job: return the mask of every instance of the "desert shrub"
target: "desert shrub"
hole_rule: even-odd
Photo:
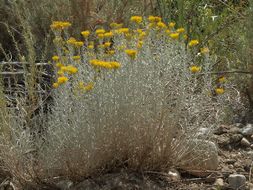
[[[9,113],[11,118],[8,123],[12,131],[11,140],[4,138],[1,142],[2,158],[7,169],[20,181],[27,182],[35,181],[39,179],[48,182],[56,176],[61,176],[76,179],[107,171],[117,167],[126,167],[137,170],[165,170],[172,166],[178,167],[188,161],[183,159],[192,150],[200,147],[188,147],[189,141],[197,138],[202,140],[211,138],[212,131],[224,118],[224,110],[230,106],[237,106],[240,101],[239,95],[233,85],[223,77],[218,77],[212,73],[214,61],[209,57],[209,51],[207,47],[201,47],[198,39],[190,39],[189,43],[185,43],[185,30],[181,28],[175,28],[175,22],[163,23],[160,17],[151,16],[146,19],[138,16],[133,16],[129,28],[122,28],[122,24],[112,23],[110,32],[100,28],[93,33],[86,31],[81,32],[80,40],[73,38],[67,30],[71,26],[70,22],[53,22],[51,27],[55,35],[54,43],[56,48],[52,63],[56,72],[52,95],[54,99],[50,113],[46,114],[42,111],[34,119],[33,124],[35,128],[45,124],[46,128],[43,134],[43,138],[31,134],[30,128],[23,129],[19,126],[25,126],[25,114],[22,110]],[[198,136],[200,128],[207,128],[209,132],[205,135]],[[90,41],[95,38],[96,42]]]

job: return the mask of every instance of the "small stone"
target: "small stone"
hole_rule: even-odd
[[[228,133],[232,134],[236,134],[240,133],[240,129],[236,127],[233,127],[229,129]]]
[[[245,189],[246,179],[247,178],[243,175],[239,174],[231,174],[230,176],[229,174],[228,181],[230,188],[232,188],[234,190],[239,190],[237,189],[243,190]]]
[[[228,159],[224,161],[226,162],[224,163],[230,164],[234,164],[236,161],[236,159]]]
[[[240,144],[246,147],[250,147],[251,145],[249,141],[245,138],[242,138],[240,143],[242,143]]]
[[[224,185],[224,180],[222,178],[218,178],[217,180],[216,178],[214,185],[218,187],[223,187]]]
[[[235,134],[231,136],[230,139],[230,143],[236,143],[240,142],[243,137],[241,134]]]
[[[253,134],[253,125],[252,124],[248,124],[243,128],[241,129],[241,133],[245,136],[252,136]]]
[[[63,181],[59,181],[56,185],[60,190],[68,190],[73,186],[73,182],[69,180],[61,180]]]
[[[168,175],[168,180],[171,181],[180,181],[181,180],[181,176],[179,172],[175,169],[171,169],[171,171],[170,169],[168,173],[167,177]]]
[[[250,138],[253,140],[253,136],[252,134]]]
[[[253,151],[249,151],[247,154],[252,160],[253,158]]]
[[[214,130],[214,134],[216,135],[220,135],[226,133],[227,133],[228,129],[227,130],[227,126],[221,125],[219,127]]]
[[[185,154],[181,156],[180,160],[181,160],[179,167],[184,170],[195,176],[202,177],[208,176],[211,172],[209,171],[212,171],[217,170],[218,166],[218,150],[216,144],[210,141],[194,139],[188,142],[186,147],[189,151]]]
[[[243,128],[245,126],[241,123],[235,123],[234,126],[238,128]]]

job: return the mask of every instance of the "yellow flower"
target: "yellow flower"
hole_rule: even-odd
[[[110,47],[111,46],[111,42],[105,42],[104,45],[104,47]]]
[[[222,88],[216,88],[215,90],[216,94],[218,94],[219,95],[224,93],[224,89]]]
[[[137,46],[138,49],[142,48],[143,44],[143,41],[138,41]]]
[[[155,16],[149,16],[148,18],[149,22],[161,22],[161,17]]]
[[[85,43],[81,41],[77,41],[73,44],[77,47],[82,47],[84,44]]]
[[[110,24],[110,27],[116,29],[116,28],[120,28],[124,25],[123,24],[119,24],[114,22]]]
[[[62,72],[67,72],[68,70],[69,69],[65,66],[62,66],[61,69]]]
[[[78,69],[75,67],[71,65],[68,65],[67,68],[67,72],[70,74],[74,74],[78,72]]]
[[[56,73],[60,76],[64,75],[64,72],[61,70],[60,70]]]
[[[115,53],[115,51],[113,50],[109,50],[105,53],[109,55],[114,55]]]
[[[99,39],[103,39],[104,38],[104,34],[102,33],[101,33],[97,34],[97,35]]]
[[[129,33],[129,28],[119,28],[118,31],[118,33],[123,34],[121,33],[127,34],[125,33]]]
[[[57,64],[56,62],[56,67],[60,68],[64,66],[62,63],[58,62]]]
[[[125,52],[131,59],[135,59],[137,54],[137,51],[132,49],[129,49],[125,50]]]
[[[84,38],[86,38],[90,35],[90,31],[86,30],[87,31],[82,31],[81,33]]]
[[[185,29],[183,28],[178,28],[176,31],[179,33],[184,33],[185,31]]]
[[[157,23],[157,27],[161,29],[168,27],[166,25],[166,24],[160,21],[160,22]]]
[[[116,69],[117,69],[122,65],[118,62],[114,61],[112,62],[108,62],[111,64],[111,68]]]
[[[104,34],[105,32],[105,30],[103,29],[98,29],[94,32],[98,35],[99,34]]]
[[[60,59],[58,55],[57,57],[56,55],[52,57],[53,62],[54,61],[58,61]]]
[[[75,38],[71,37],[67,40],[67,44],[75,45],[76,41],[77,42]]]
[[[68,78],[64,76],[60,76],[59,78],[58,76],[57,83],[59,84],[63,84],[67,82],[68,80]]]
[[[217,80],[221,83],[222,83],[226,82],[226,78],[223,76],[221,77]]]
[[[110,63],[108,62],[103,61],[95,59],[89,61],[91,65],[98,67],[103,67],[104,68],[111,69],[112,67]]]
[[[142,17],[140,16],[132,16],[130,19],[130,21],[134,22],[138,24],[140,24],[142,21]]]
[[[53,88],[58,88],[59,86],[59,84],[57,83],[53,83]]]
[[[191,65],[190,70],[192,73],[196,73],[200,71],[201,69],[201,67],[196,66],[192,66]]]
[[[50,25],[51,29],[62,30],[67,28],[71,26],[71,23],[69,22],[55,21]]]
[[[192,47],[195,46],[199,44],[199,41],[197,40],[191,40],[188,45],[190,46],[188,47]]]
[[[173,33],[169,34],[172,39],[178,39],[179,37],[179,33]]]
[[[81,59],[81,58],[78,54],[77,56],[73,56],[73,60],[77,61]]]
[[[168,34],[172,33],[171,32],[168,28],[165,32]]]
[[[94,84],[95,83],[91,82],[90,83],[85,86],[84,85],[84,90],[89,91],[93,89],[94,88]]]
[[[89,44],[91,45],[88,45],[88,49],[94,49],[94,45],[93,44]]]
[[[209,49],[206,47],[202,47],[204,48],[200,48],[200,52],[203,54],[205,54],[209,53]]]
[[[111,31],[109,32],[104,33],[104,37],[109,38],[110,38],[114,35],[113,34]]]
[[[139,39],[142,39],[147,35],[146,32],[145,33],[144,31],[139,34]]]
[[[176,23],[174,22],[170,22],[168,26],[171,28],[175,28],[174,27]]]

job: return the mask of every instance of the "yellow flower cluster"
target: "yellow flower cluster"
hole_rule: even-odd
[[[60,30],[66,29],[67,28],[71,26],[71,23],[69,22],[55,21],[50,25],[51,29]]]
[[[138,24],[140,24],[142,21],[143,20],[141,16],[132,16],[130,19],[130,21],[134,22]]]
[[[88,56],[90,60],[89,63],[94,67],[96,71],[100,68],[107,69],[117,69],[121,67],[120,63],[116,61],[106,60],[111,58],[117,52],[124,52],[126,56],[133,60],[136,58],[140,50],[148,37],[154,34],[160,37],[166,34],[167,38],[175,40],[181,39],[179,40],[187,39],[186,31],[183,27],[175,28],[176,24],[175,22],[164,23],[161,17],[157,16],[149,16],[148,19],[149,23],[148,27],[145,27],[145,23],[143,17],[139,16],[132,16],[130,19],[131,22],[136,24],[134,29],[125,27],[121,24],[115,23],[110,23],[111,31],[107,31],[103,28],[99,28],[94,31],[95,35],[98,40],[95,39],[96,45],[94,49],[94,42],[87,41],[91,34],[90,30],[85,30],[80,33],[85,40],[85,42],[76,40],[75,38],[71,37],[65,41],[60,32],[56,32],[55,45],[60,44],[56,47],[61,47],[63,52],[60,56],[54,55],[52,58],[58,71],[58,76],[57,80],[53,85],[54,89],[69,81],[69,75],[72,75],[78,72],[78,68],[72,65],[67,65],[65,61],[71,61],[75,64],[81,63],[81,57],[82,53],[80,47],[85,47],[81,49],[88,52],[82,57]],[[67,22],[56,21],[51,24],[51,28],[54,30],[62,30],[71,26],[71,23]],[[83,82],[79,82],[79,88],[88,91],[94,88],[94,83],[89,83],[85,85]],[[197,64],[189,67],[190,73],[197,73],[201,71],[201,67]],[[199,45],[198,39],[194,39],[189,41],[187,48],[191,48]],[[208,54],[210,50],[206,47],[198,49],[200,54]],[[220,94],[224,93],[224,88],[216,88],[215,90],[216,94]],[[124,40],[123,43],[113,43],[119,38]],[[217,80],[221,83],[225,81],[222,77]],[[69,48],[73,46],[77,48]],[[66,46],[66,44],[70,45],[72,46]],[[137,25],[142,27],[136,27]],[[105,60],[100,59],[107,59]]]
[[[191,65],[190,70],[192,73],[196,73],[200,71],[201,69],[201,67],[197,66],[192,66]]]
[[[59,61],[60,57],[59,59],[59,56],[53,56],[52,59],[54,61]]]
[[[177,32],[175,33],[173,33],[169,34],[172,39],[178,39],[179,37],[179,33]]]
[[[88,38],[90,34],[90,31],[86,30],[87,31],[82,31],[81,33],[84,38]]]
[[[192,47],[195,46],[199,44],[199,41],[197,40],[191,40],[188,45],[190,46],[188,47]]]
[[[96,67],[100,67],[108,69],[116,69],[120,68],[121,64],[119,62],[113,61],[105,61],[94,59],[89,61],[91,65],[95,66]]]
[[[137,55],[137,51],[132,49],[129,49],[125,50],[125,52],[131,59],[135,59]]]
[[[110,24],[110,27],[114,29],[117,29],[122,27],[123,25],[124,24],[119,24],[114,22]]]
[[[71,37],[67,40],[67,44],[74,45],[72,46],[78,47],[82,47],[84,44],[85,43],[81,41],[77,41],[75,38]]]
[[[91,82],[86,85],[84,85],[84,82],[79,82],[78,86],[79,88],[79,89],[83,90],[88,91],[92,90],[94,88],[94,84],[95,83]]]
[[[225,92],[224,88],[216,88],[215,90],[216,94],[220,95],[224,93]]]
[[[153,23],[157,22],[161,22],[162,18],[161,20],[161,17],[155,16],[149,16],[148,18],[149,22]]]

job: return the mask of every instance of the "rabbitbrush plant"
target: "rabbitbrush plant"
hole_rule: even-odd
[[[212,74],[213,61],[209,57],[209,51],[207,47],[199,47],[198,39],[190,39],[188,44],[184,42],[187,37],[184,33],[184,28],[175,28],[175,23],[164,23],[160,17],[151,16],[146,19],[138,16],[132,16],[130,28],[124,28],[121,24],[111,23],[111,31],[106,31],[102,28],[93,31],[80,31],[80,41],[72,37],[67,31],[71,23],[58,21],[52,23],[51,27],[55,35],[54,43],[56,47],[55,55],[51,59],[56,71],[52,94],[54,102],[49,113],[39,112],[40,123],[34,123],[34,125],[45,125],[44,138],[31,137],[29,129],[16,132],[22,122],[23,116],[9,122],[10,128],[14,131],[12,140],[2,146],[5,154],[1,156],[8,170],[20,180],[31,182],[39,179],[49,181],[49,177],[62,176],[73,179],[77,179],[123,166],[137,170],[166,170],[171,167],[179,167],[186,161],[181,159],[195,148],[200,150],[201,146],[188,148],[188,142],[193,139],[209,139],[214,128],[224,119],[224,109],[233,104],[230,103],[238,98],[237,92],[225,77],[217,77]],[[200,128],[208,128],[210,132],[203,136],[198,136]]]

